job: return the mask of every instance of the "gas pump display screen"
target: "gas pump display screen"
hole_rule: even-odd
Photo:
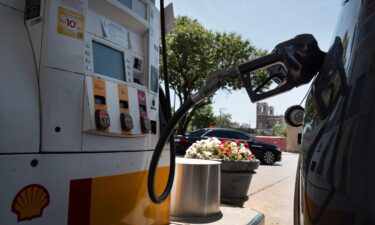
[[[93,47],[93,53],[94,71],[95,73],[106,76],[125,81],[124,57],[124,56],[123,52],[117,50],[97,42],[93,41],[92,45]]]

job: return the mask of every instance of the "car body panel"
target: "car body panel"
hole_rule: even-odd
[[[367,224],[375,225],[375,181],[374,177],[375,165],[372,161],[375,157],[375,125],[375,0],[360,0],[343,1],[343,6],[331,47],[328,52],[324,63],[313,84],[306,102],[301,152],[296,186],[295,211],[295,224],[314,225],[336,224],[357,225]]]

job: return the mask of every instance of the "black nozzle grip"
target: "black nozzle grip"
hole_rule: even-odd
[[[247,62],[239,65],[238,67],[238,71],[242,74],[248,73],[250,72],[261,68],[277,62],[282,62],[283,58],[281,53],[277,51],[276,51],[269,54],[253,60]]]

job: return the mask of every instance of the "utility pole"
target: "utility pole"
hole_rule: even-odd
[[[219,122],[221,128],[222,126],[223,128],[222,115],[222,110],[227,109],[225,108],[219,108],[219,114],[220,124]]]

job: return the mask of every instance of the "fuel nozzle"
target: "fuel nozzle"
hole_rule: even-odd
[[[278,44],[270,54],[242,64],[238,66],[238,71],[243,81],[245,87],[250,98],[254,102],[276,95],[309,82],[317,73],[320,69],[325,57],[325,53],[320,50],[317,42],[311,34],[303,34],[297,36],[294,38]]]

